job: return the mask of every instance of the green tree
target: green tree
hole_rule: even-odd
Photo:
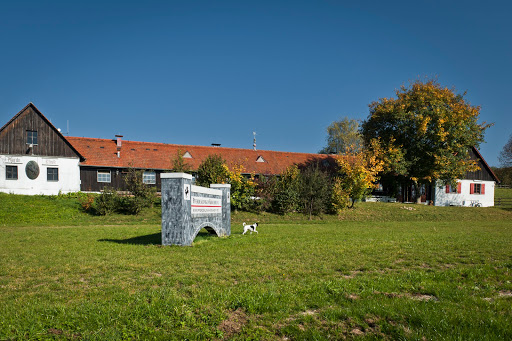
[[[125,182],[128,190],[133,196],[124,198],[123,204],[124,208],[128,213],[135,214],[139,214],[143,208],[148,207],[152,207],[155,201],[156,197],[156,187],[145,184],[143,180],[143,171],[133,168],[129,168],[128,172],[125,176]]]
[[[273,211],[282,214],[298,211],[299,205],[300,172],[296,165],[292,165],[282,172],[275,184],[275,188],[273,190],[273,199],[272,203]]]
[[[503,167],[511,167],[512,165],[512,135],[511,135],[508,141],[504,146],[501,152],[499,158],[500,162]]]
[[[455,94],[453,89],[444,88],[432,79],[426,82],[415,81],[408,87],[402,86],[396,93],[397,98],[384,98],[370,104],[370,113],[366,121],[362,125],[362,132],[364,140],[366,146],[371,146],[373,140],[377,139],[387,154],[383,157],[387,160],[385,170],[394,175],[410,181],[419,189],[419,184],[439,180],[447,183],[463,176],[465,172],[478,169],[476,163],[470,159],[469,150],[471,146],[478,146],[484,139],[484,132],[491,125],[478,123],[480,107],[470,105],[464,98],[465,94]]]
[[[318,152],[321,154],[342,154],[359,152],[361,150],[363,143],[362,137],[359,131],[359,121],[351,119],[345,117],[341,120],[332,122],[327,128],[327,146]]]
[[[309,220],[311,220],[313,215],[317,215],[326,211],[329,207],[331,196],[331,182],[328,174],[322,171],[318,162],[312,162],[305,167],[300,173],[299,182],[299,196],[301,211],[305,214],[309,216]]]
[[[209,187],[210,184],[215,184],[226,183],[229,178],[229,172],[225,162],[220,155],[213,154],[215,155],[210,155],[202,162],[198,168],[197,177],[197,184],[201,186]]]
[[[171,168],[173,172],[184,173],[190,173],[191,169],[191,166],[187,163],[186,163],[182,150],[179,149],[176,154],[171,160]]]

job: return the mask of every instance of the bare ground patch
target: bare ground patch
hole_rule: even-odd
[[[413,294],[409,293],[395,293],[377,292],[376,290],[375,294],[381,294],[387,297],[392,298],[408,298],[413,300],[422,301],[438,301],[437,297],[433,295],[416,293]]]
[[[500,291],[498,294],[499,297],[512,297],[512,291],[508,290],[504,291]]]
[[[218,328],[223,333],[224,339],[228,339],[234,335],[239,334],[248,321],[248,318],[245,312],[240,308],[236,309],[238,310],[232,311],[228,314],[228,318],[221,322]]]

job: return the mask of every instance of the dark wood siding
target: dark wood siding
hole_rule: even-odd
[[[113,168],[104,167],[86,166],[81,166],[80,169],[81,187],[81,191],[89,191],[98,192],[102,190],[106,187],[110,187],[120,191],[126,190],[126,184],[124,179],[128,171],[127,169]],[[98,171],[110,171],[111,175],[111,183],[97,182],[97,175]],[[156,184],[151,186],[156,186],[158,192],[161,188],[161,183],[160,174],[163,172],[160,170],[155,170],[156,176]]]
[[[471,148],[469,151],[472,160],[476,160],[478,161],[478,165],[480,168],[479,170],[472,172],[467,172],[464,177],[464,179],[475,180],[490,181],[494,181],[494,178],[487,168],[487,167],[484,163],[475,153]]]
[[[77,153],[73,150],[56,130],[53,126],[49,125],[31,106],[28,106],[0,132],[0,154],[19,155],[58,156],[61,157],[78,157]],[[27,130],[37,131],[37,136],[38,144],[29,149],[27,142]]]

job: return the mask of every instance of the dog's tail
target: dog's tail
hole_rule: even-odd
[[[245,224],[247,223],[243,222],[243,226],[247,225]]]

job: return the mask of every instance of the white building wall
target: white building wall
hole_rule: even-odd
[[[495,181],[469,180],[458,180],[461,185],[461,193],[446,193],[446,185],[439,182],[435,188],[434,201],[435,206],[472,206],[472,204],[479,203],[483,207],[489,207],[494,206],[494,201]],[[485,184],[485,194],[470,194],[470,184],[472,183]]]
[[[80,177],[79,158],[45,157],[19,155],[0,155],[0,192],[18,194],[35,195],[39,194],[50,195],[57,195],[59,192],[63,193],[76,192],[80,191]],[[39,174],[37,178],[33,180],[28,178],[25,168],[29,161],[35,161],[39,167]],[[6,166],[17,166],[18,170],[18,180],[6,180]],[[47,181],[47,170],[49,167],[54,168],[58,168],[58,181]]]

